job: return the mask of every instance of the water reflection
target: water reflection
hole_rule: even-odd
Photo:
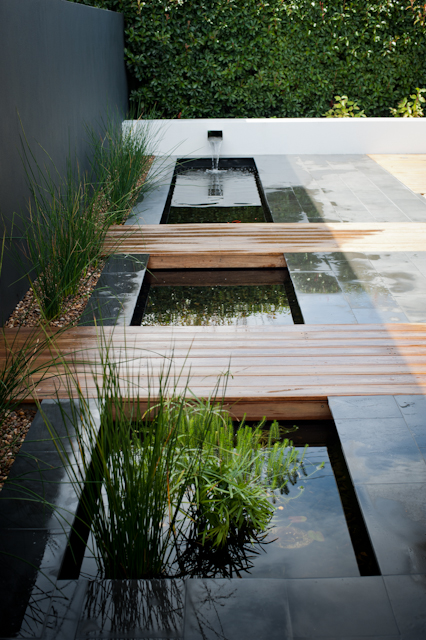
[[[190,169],[177,174],[171,205],[173,207],[207,207],[211,206],[230,207],[246,206],[251,207],[261,207],[261,202],[253,172],[246,169],[233,169],[213,171],[209,170],[196,170]]]
[[[143,630],[149,630],[156,637],[176,637],[182,635],[184,600],[184,583],[179,580],[102,580],[89,582],[77,635],[102,630],[103,633],[115,634],[114,637],[131,637],[136,632]]]
[[[284,285],[270,284],[271,285],[209,286],[151,286],[146,311],[142,320],[142,326],[160,325],[165,326],[213,326],[236,325],[276,325],[293,324],[291,312]]]
[[[209,201],[216,203],[221,199],[223,199],[224,195],[222,176],[221,172],[217,171],[210,172],[210,183],[208,189],[208,195]]]

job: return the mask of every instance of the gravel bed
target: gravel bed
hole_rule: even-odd
[[[81,284],[77,296],[66,298],[61,315],[57,318],[49,323],[50,327],[62,328],[66,326],[76,326],[87,304],[89,298],[100,277],[104,264],[104,260],[98,264],[96,269],[92,268],[88,269],[88,275]],[[30,289],[18,304],[5,324],[6,329],[21,326],[32,327],[39,325],[41,316],[40,309],[34,297],[32,289]]]
[[[30,406],[29,408],[21,407],[14,411],[8,413],[2,423],[0,429],[0,492],[2,488],[27,433],[36,414],[36,408]]]

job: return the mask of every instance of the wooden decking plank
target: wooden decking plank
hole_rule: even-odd
[[[104,248],[108,252],[116,251],[128,253],[150,253],[150,268],[187,268],[191,266],[210,266],[214,263],[226,265],[227,260],[233,263],[228,266],[247,266],[247,259],[255,260],[250,266],[273,266],[285,266],[283,254],[300,252],[381,251],[422,251],[426,245],[426,223],[396,223],[288,223],[220,224],[152,225],[120,227],[111,227]]]
[[[148,385],[155,395],[155,377],[173,360],[170,370],[172,376],[181,376],[176,389],[183,392],[188,375],[190,391],[200,396],[209,396],[219,376],[228,373],[225,396],[227,405],[238,401],[235,416],[248,411],[251,418],[256,419],[267,413],[271,417],[295,419],[303,416],[328,418],[327,396],[341,395],[426,394],[426,324],[404,324],[398,325],[291,325],[276,327],[104,327],[104,341],[111,346],[111,357],[115,359],[123,381],[123,392],[133,400],[139,396],[146,402]],[[68,330],[57,338],[56,346],[88,395],[95,396],[95,379],[100,380],[100,369],[94,366],[99,341],[99,329],[95,327],[76,327]],[[66,397],[65,365],[61,364],[52,370],[59,376],[40,381],[40,374],[33,379],[38,397]],[[15,349],[24,342],[32,330],[12,330],[5,330],[6,339],[15,339]],[[50,353],[37,356],[37,363],[49,363]],[[4,358],[5,350],[1,348],[0,359]]]

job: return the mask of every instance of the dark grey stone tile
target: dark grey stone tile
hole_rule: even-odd
[[[375,308],[376,299],[371,297],[371,287],[368,287],[368,283],[363,283],[356,281],[350,282],[340,282],[344,295],[349,304],[352,309],[359,308],[370,309]],[[388,306],[393,300],[388,292],[387,299]]]
[[[122,295],[131,296],[138,296],[145,271],[145,269],[136,273],[114,273],[102,274],[96,286],[96,292],[101,293],[106,296],[119,297],[120,299]]]
[[[321,635],[321,640],[365,640],[366,637],[365,635],[361,636],[357,635],[357,636],[350,635],[340,636],[342,635],[336,636],[337,635],[329,636],[330,635],[325,636]],[[399,634],[397,635],[375,635],[373,640],[404,640]],[[303,637],[297,636],[292,636],[292,640],[311,640],[312,636],[308,639],[307,635]],[[374,637],[370,636],[366,636],[371,640]]]
[[[378,273],[367,259],[361,257],[355,258],[348,258],[344,261],[342,260],[338,262],[330,259],[330,265],[337,278],[340,283],[345,283],[352,284],[358,282],[369,284],[378,288],[383,288],[383,283],[379,273]],[[387,290],[387,293],[390,297],[390,293]]]
[[[361,577],[359,578],[309,579],[301,580],[297,579],[288,581],[288,597],[294,637],[312,638],[333,637],[339,638],[362,637],[398,636],[398,630],[382,577]]]
[[[394,323],[407,323],[409,320],[405,313],[404,313],[396,307],[396,310],[389,310],[377,308],[373,309],[357,308],[353,308],[353,313],[358,324],[371,324]]]
[[[396,205],[390,202],[386,204],[371,204],[368,206],[368,210],[376,221],[391,222],[408,222],[408,218],[406,214]]]
[[[384,252],[382,253],[365,253],[366,257],[370,260],[376,269],[381,272],[383,268],[385,269],[401,268],[402,265],[407,265],[408,269],[411,261],[408,256],[403,252]]]
[[[301,293],[308,294],[332,294],[341,293],[341,288],[335,276],[331,273],[317,272],[312,273],[306,272],[299,273],[292,273],[291,278],[297,294]]]
[[[370,420],[364,418],[359,420],[337,419],[335,421],[346,460],[354,484],[362,483],[377,484],[387,483],[392,484],[426,482],[426,466],[423,458],[406,425],[403,418],[377,418]]]
[[[404,193],[405,194],[401,194],[395,195],[393,199],[394,204],[400,208],[403,212],[409,215],[411,212],[422,213],[426,216],[426,200],[424,203],[418,198],[413,194],[414,197],[411,197]]]
[[[426,251],[424,252],[405,252],[406,256],[415,267],[426,277]]]
[[[207,640],[220,638],[252,640],[281,640],[292,637],[288,607],[287,584],[292,581],[268,579],[246,580],[237,579],[195,580],[187,580],[187,592],[184,640]]]
[[[88,581],[80,579],[81,580],[63,580],[57,581],[56,588],[52,598],[44,632],[43,640],[74,640],[84,601],[88,585]]]
[[[426,222],[426,215],[424,212],[420,211],[421,212],[416,212],[410,211],[410,213],[406,214],[410,221],[415,222]]]
[[[293,192],[301,206],[308,206],[312,205],[312,199],[310,194],[308,190],[305,188],[301,186],[294,186],[293,188]]]
[[[404,638],[411,638],[414,640],[426,638],[426,575],[418,575],[404,576],[385,576],[384,581],[397,623],[398,627]]]
[[[371,213],[367,209],[363,210],[358,210],[360,209],[354,207],[350,208],[342,208],[338,207],[337,211],[342,222],[352,222],[356,223],[367,222],[374,222],[375,219]]]
[[[21,455],[17,456],[5,485],[0,495],[0,528],[38,528],[54,530],[66,525],[58,513],[63,515],[70,527],[78,502],[77,496],[74,489],[68,480],[68,476],[58,453],[43,452],[36,455]]]
[[[76,634],[76,638],[125,638],[181,638],[183,633],[184,607],[185,603],[184,582],[180,580],[95,580],[88,583]]]
[[[401,419],[401,413],[397,403],[397,399],[392,396],[346,396],[344,397],[328,397],[329,405],[334,419],[365,419],[370,420],[376,418],[396,418]]]
[[[426,278],[412,265],[408,266],[407,264],[394,270],[383,269],[380,264],[380,274],[386,287],[387,287],[394,296],[405,296],[405,300],[409,300],[409,296],[424,296],[426,289]]]
[[[419,447],[426,447],[426,396],[420,395],[416,396],[410,395],[400,395],[395,396],[395,400],[398,405],[408,427]]]
[[[387,484],[373,484],[355,485],[356,492],[381,571],[384,575],[401,574],[417,574],[426,572],[426,541],[425,537],[426,525],[426,483],[413,483]]]
[[[118,325],[126,325],[130,324],[141,287],[149,258],[148,254],[118,254],[112,256],[108,259],[100,278],[79,321],[79,325],[92,325],[96,322],[107,326]]]
[[[335,253],[327,254],[332,270],[338,278],[340,282],[346,282],[359,281],[365,283],[382,284],[380,275],[375,266],[364,253],[355,252],[347,253]]]
[[[66,536],[62,534],[53,534],[44,530],[0,530],[0,576],[0,618],[1,622],[0,631],[1,637],[32,638],[41,636],[44,622],[55,587],[55,582],[59,572],[66,543]]]
[[[125,254],[116,254],[109,257],[102,272],[102,275],[121,273],[137,273],[145,270],[147,266],[149,258],[149,254],[133,254],[129,255]]]
[[[426,322],[426,279],[425,281],[425,285],[422,291],[413,292],[403,295],[395,295],[395,299],[405,313],[405,314],[411,322],[418,322],[422,323]]]
[[[79,321],[79,325],[93,325],[95,322],[107,326],[118,326],[129,325],[132,318],[137,300],[137,295],[131,296],[120,296],[120,298],[105,295],[102,291],[94,291]]]
[[[66,451],[71,452],[72,448],[71,441],[75,435],[75,431],[72,421],[71,405],[70,401],[61,401],[60,406],[56,400],[43,400],[41,407],[47,419],[55,431],[51,432],[45,422],[39,410],[33,421],[22,446],[21,445],[20,454],[33,454],[40,453],[44,451],[48,452],[55,453],[57,446],[64,447]],[[57,444],[60,439],[61,445]]]
[[[306,324],[356,324],[357,320],[347,301],[342,294],[313,293],[311,294],[299,293],[296,288],[296,294],[303,317]]]
[[[326,258],[327,254],[317,253],[285,253],[285,259],[288,267],[291,273],[299,271],[315,272],[330,271],[331,268]]]

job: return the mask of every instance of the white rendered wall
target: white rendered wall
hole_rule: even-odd
[[[221,156],[239,156],[295,154],[371,154],[426,153],[426,117],[424,118],[329,118],[261,119],[194,119],[154,120],[149,122],[157,141],[155,155],[166,155],[211,157],[211,151],[207,138],[207,130],[223,130],[223,144],[220,152]],[[137,129],[139,122],[133,120],[133,127]],[[132,121],[125,121],[124,126],[130,125]]]

